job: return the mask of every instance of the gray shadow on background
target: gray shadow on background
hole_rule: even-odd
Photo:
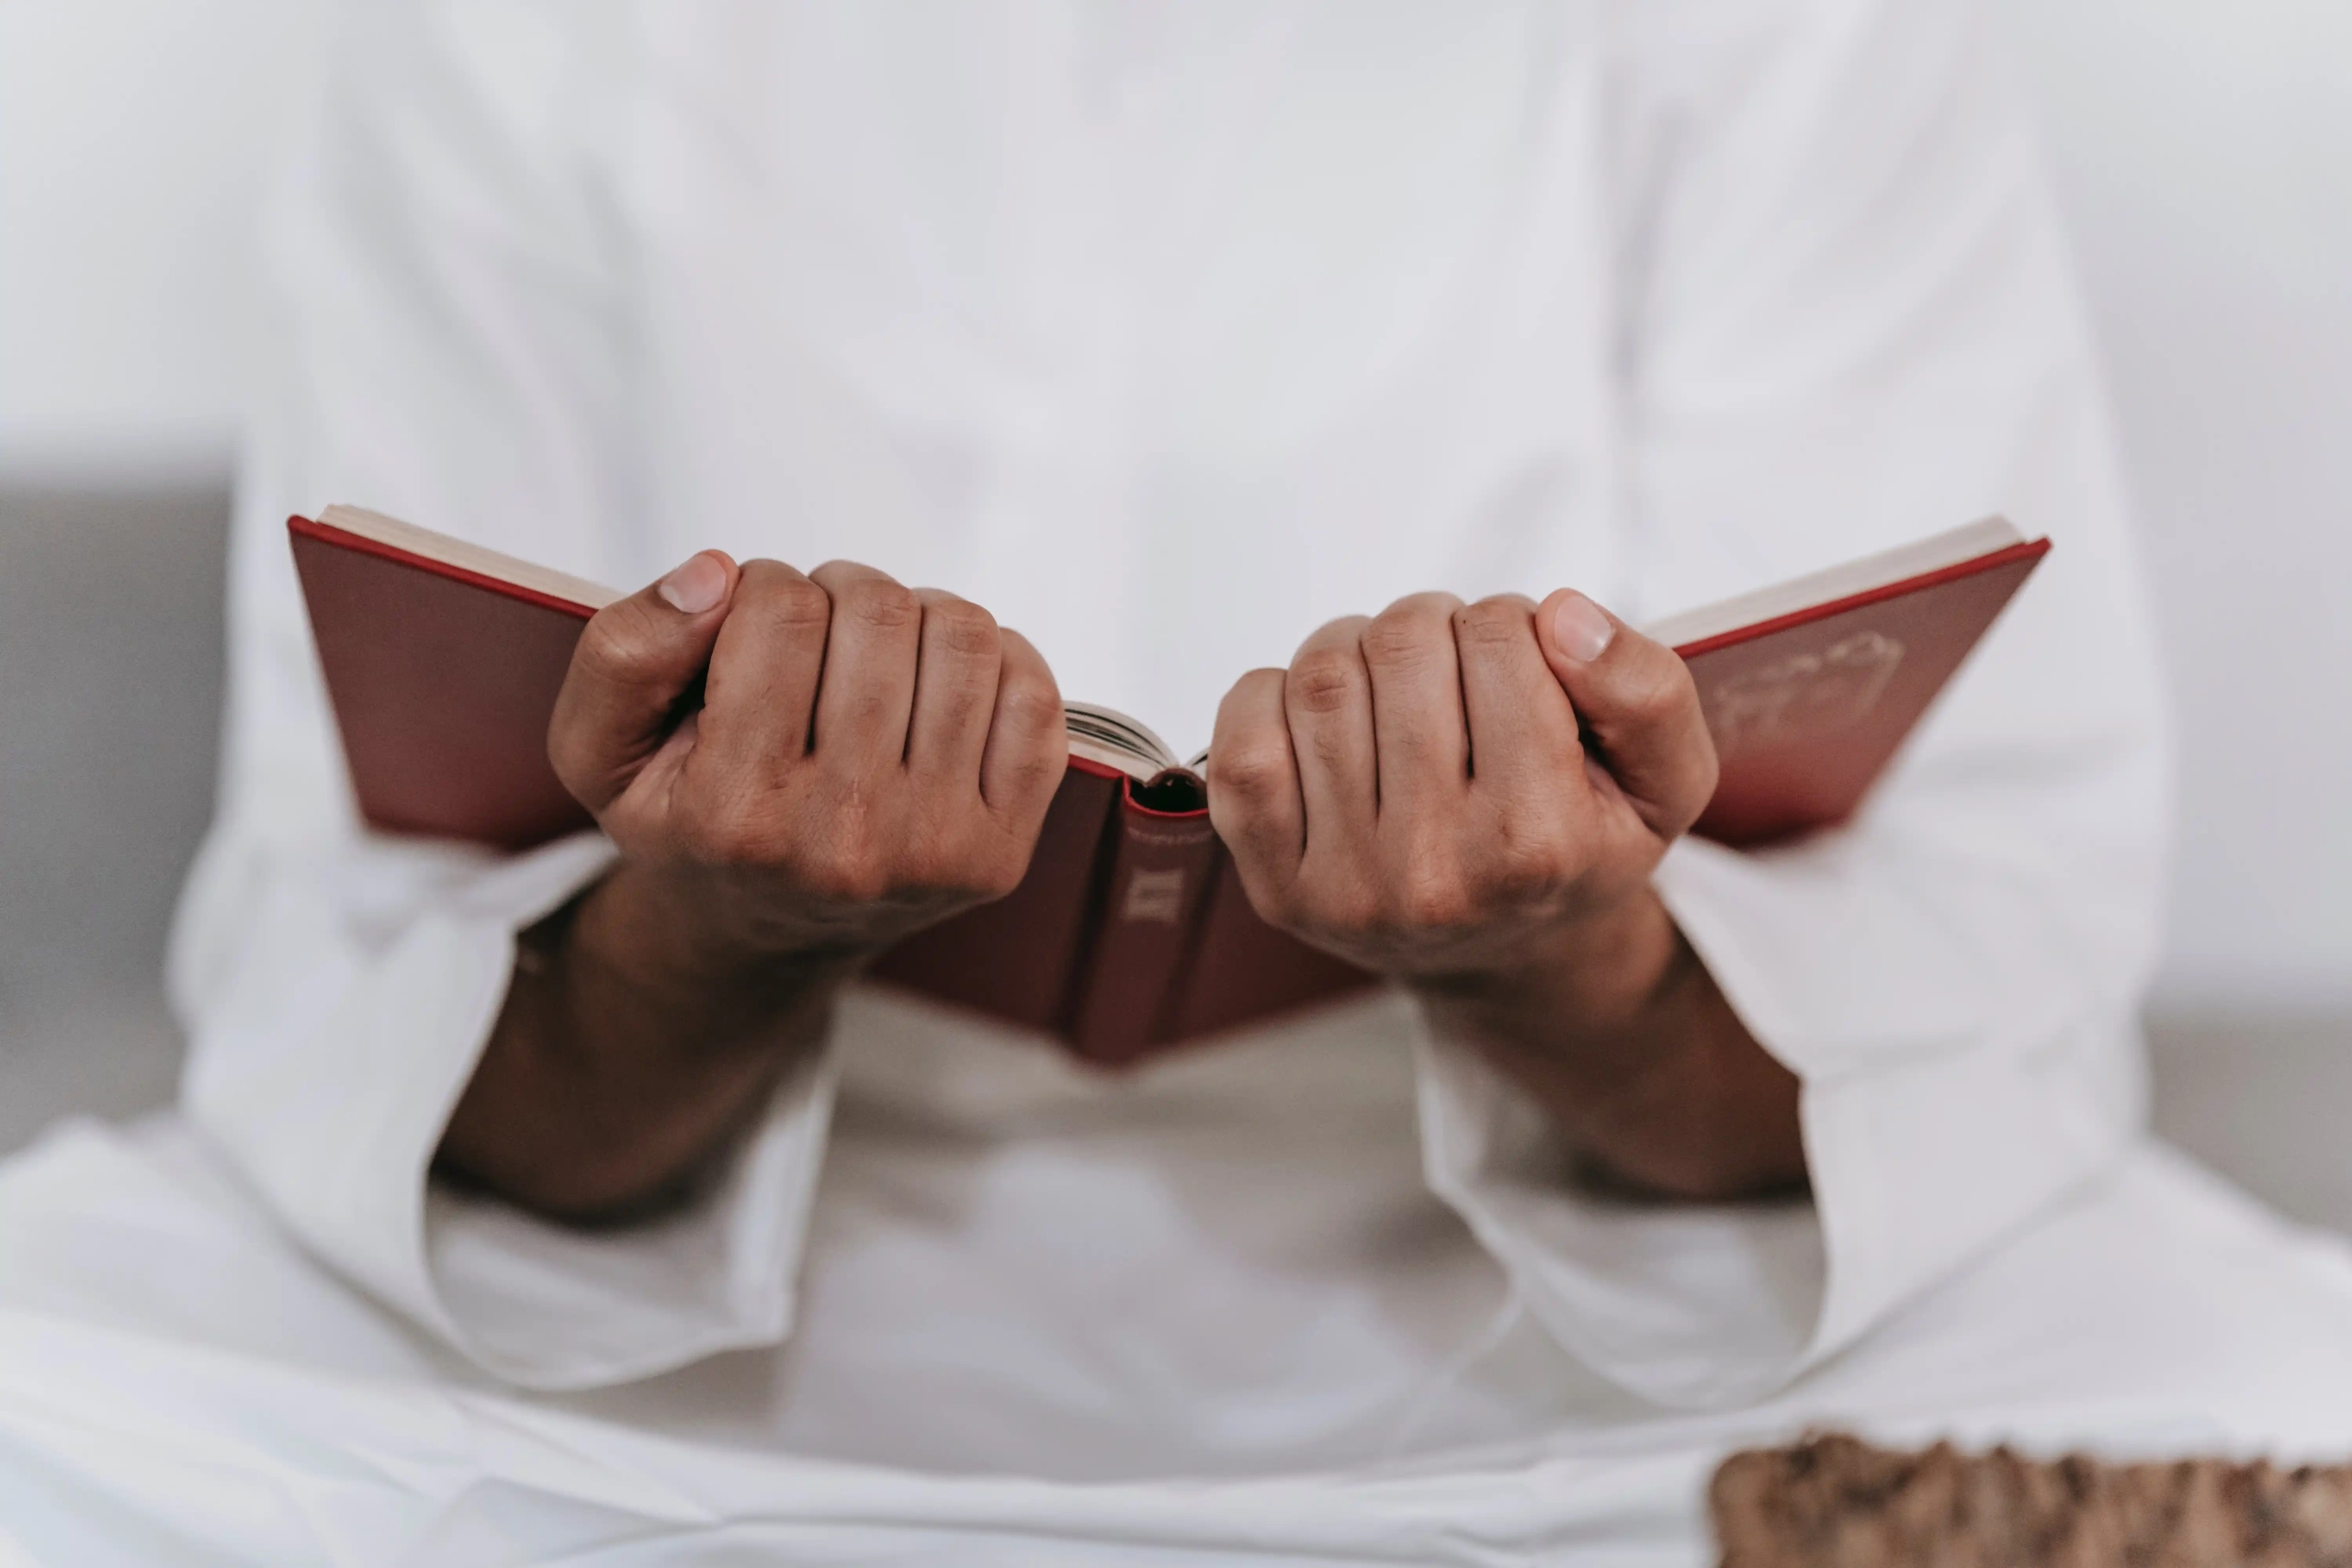
[[[0,1149],[12,1148],[66,1108],[118,1116],[169,1100],[179,1050],[161,998],[161,959],[175,895],[210,811],[221,694],[223,560],[229,502],[225,487],[40,489],[0,486]]]

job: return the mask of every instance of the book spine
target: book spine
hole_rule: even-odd
[[[1101,1065],[1130,1064],[1163,1039],[1169,1027],[1172,988],[1182,974],[1205,903],[1219,845],[1205,812],[1161,813],[1136,803],[1131,790],[1122,795],[1096,937],[1075,998],[1067,1035],[1077,1055]]]
[[[1266,924],[1253,909],[1229,853],[1220,842],[1211,862],[1210,885],[1199,919],[1199,930],[1175,987],[1161,1038],[1172,1043],[1211,1036],[1371,988],[1378,983],[1374,976]]]

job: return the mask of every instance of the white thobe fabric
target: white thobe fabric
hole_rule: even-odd
[[[718,1356],[679,1373],[589,1394],[548,1396],[498,1387],[444,1342],[347,1286],[287,1239],[263,1204],[184,1122],[128,1130],[65,1126],[0,1172],[0,1558],[91,1568],[188,1563],[663,1564],[939,1562],[984,1568],[1109,1563],[1677,1564],[1712,1564],[1702,1500],[1708,1470],[1724,1450],[1830,1423],[1890,1442],[2010,1440],[2050,1453],[2077,1443],[2115,1458],[2207,1452],[2342,1459],[2352,1441],[2352,1251],[2338,1238],[2301,1236],[2161,1151],[2142,1151],[1775,1397],[1726,1411],[1681,1416],[1612,1402],[1596,1381],[1550,1379],[1551,1423],[1540,1437],[1464,1449],[1410,1441],[1361,1462],[1208,1475],[1134,1470],[1079,1447],[1048,1455],[936,1330],[902,1352],[961,1384],[1013,1459],[997,1466],[862,1463],[779,1450],[766,1418],[794,1374],[770,1351]],[[1535,1334],[1496,1349],[1532,1370],[1544,1349]],[[835,1344],[818,1290],[801,1330]],[[876,1389],[877,1418],[912,1380]]]
[[[281,310],[237,510],[232,579],[233,682],[219,818],[183,904],[171,980],[192,1038],[185,1111],[274,1224],[425,1340],[447,1377],[573,1395],[648,1424],[866,1464],[1087,1477],[1264,1472],[1533,1438],[1578,1412],[1751,1402],[1783,1387],[2115,1163],[2141,1116],[2133,1005],[2154,947],[2165,800],[2161,710],[2126,516],[2062,246],[2014,92],[1978,18],[1958,0],[915,7],[453,3],[362,6],[266,237]],[[368,834],[356,822],[282,535],[284,516],[343,501],[627,588],[707,545],[810,565],[840,556],[966,594],[1035,640],[1069,695],[1113,703],[1192,750],[1235,676],[1286,657],[1320,621],[1431,588],[1472,596],[1576,585],[1638,621],[2000,511],[2056,547],[1850,826],[1760,853],[1679,844],[1657,885],[1742,1020],[1802,1079],[1810,1204],[1646,1208],[1582,1191],[1546,1118],[1393,995],[1102,1078],[1024,1039],[875,992],[850,998],[822,1065],[791,1082],[691,1211],[631,1231],[572,1232],[429,1183],[432,1153],[500,1008],[516,936],[608,863],[593,834],[513,859]]]

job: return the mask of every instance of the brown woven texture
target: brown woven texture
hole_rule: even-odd
[[[2206,1460],[2109,1465],[2077,1455],[2042,1462],[2005,1449],[1970,1455],[1943,1443],[1924,1451],[1890,1451],[1843,1435],[1815,1435],[1792,1446],[1736,1453],[1717,1468],[1709,1500],[1723,1568],[2352,1568],[2352,1466],[2280,1467]]]

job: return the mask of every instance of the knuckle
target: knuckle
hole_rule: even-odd
[[[1429,883],[1410,889],[1392,913],[1390,924],[1395,928],[1417,933],[1442,932],[1460,930],[1470,924],[1468,900],[1456,890],[1442,884]]]
[[[1477,903],[1467,882],[1452,863],[1417,855],[1413,868],[1391,885],[1385,912],[1388,926],[1407,931],[1422,931],[1457,929],[1471,923]]]
[[[840,591],[841,612],[879,630],[901,630],[918,624],[922,615],[922,604],[913,592],[888,578],[859,578]]]
[[[770,826],[747,795],[736,795],[683,815],[677,829],[683,848],[695,862],[718,868],[745,868],[764,863],[772,857]]]
[[[987,656],[996,654],[999,647],[999,629],[993,615],[983,607],[960,598],[944,597],[932,601],[924,610],[926,630],[949,652],[967,656]]]
[[[1522,643],[1532,644],[1533,637],[1532,612],[1521,604],[1507,598],[1488,598],[1464,607],[1453,616],[1456,639],[1465,645],[1488,649],[1505,648]]]
[[[1361,663],[1351,653],[1336,649],[1317,648],[1302,652],[1293,662],[1284,683],[1287,699],[1310,714],[1329,715],[1350,708],[1360,700],[1365,682]]]
[[[776,561],[757,558],[743,565],[737,592],[738,609],[757,615],[773,626],[785,631],[813,630],[820,635],[831,620],[831,602],[822,588],[806,576]]]
[[[1405,595],[1393,602],[1383,614],[1388,615],[1407,617],[1434,627],[1445,625],[1454,612],[1462,608],[1462,601],[1452,593],[1441,591],[1431,591]]]
[[[660,640],[641,607],[623,600],[603,609],[591,618],[575,647],[574,667],[595,678],[616,683],[633,683],[646,680],[658,660]]]
[[[1233,743],[1214,757],[1211,763],[1216,785],[1254,807],[1277,803],[1290,784],[1294,766],[1287,744],[1280,739],[1261,737]]]
[[[780,624],[787,626],[822,629],[829,625],[831,612],[831,600],[820,587],[804,576],[796,573],[776,584],[771,594],[770,615]]]
[[[1679,660],[1669,655],[1660,660],[1645,660],[1638,671],[1628,674],[1624,690],[1624,701],[1629,708],[1647,719],[1668,718],[1687,706],[1696,708],[1696,691],[1687,668]]]
[[[867,835],[855,829],[839,828],[815,837],[793,855],[791,868],[794,881],[811,896],[830,903],[853,906],[878,903],[894,889],[889,865]]]
[[[1283,694],[1286,672],[1281,669],[1260,668],[1246,672],[1230,687],[1218,705],[1213,747],[1227,747],[1282,723]]]
[[[1055,737],[1028,747],[993,771],[989,782],[991,808],[1007,819],[1039,823],[1067,770],[1067,744]]]
[[[1449,618],[1415,601],[1405,601],[1375,616],[1361,636],[1365,660],[1385,668],[1414,669],[1424,665],[1441,654],[1441,641],[1450,641]]]
[[[1543,829],[1515,829],[1507,823],[1481,875],[1491,899],[1505,906],[1521,908],[1544,905],[1555,899],[1574,880],[1579,868],[1571,847],[1562,835]]]
[[[1064,708],[1057,691],[1049,681],[1012,680],[1001,682],[997,692],[995,711],[997,723],[1018,734],[1040,734],[1050,738],[1061,735],[1064,730]]]

